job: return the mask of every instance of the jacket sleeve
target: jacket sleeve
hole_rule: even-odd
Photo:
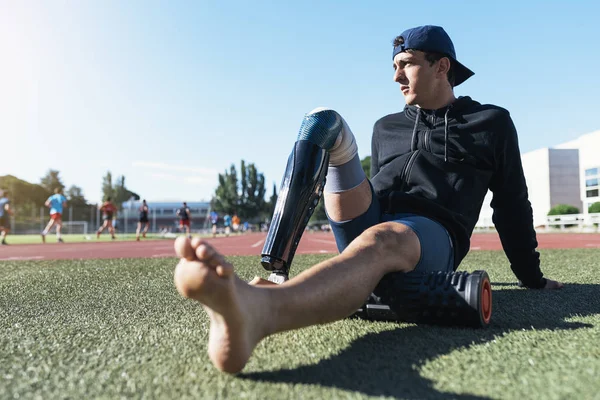
[[[504,251],[511,265],[511,269],[524,286],[531,288],[544,288],[546,281],[541,271],[539,254],[536,250],[538,244],[533,223],[533,212],[528,196],[528,191],[523,171],[516,129],[507,111],[499,124],[501,128],[498,132],[495,149],[496,169],[489,188],[494,193],[491,205],[493,209],[493,221],[499,234]]]

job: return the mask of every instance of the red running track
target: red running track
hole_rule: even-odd
[[[52,243],[45,244],[0,246],[0,261],[21,260],[85,259],[141,258],[174,257],[173,240],[150,240],[138,242],[127,241],[119,242],[97,242],[64,244]],[[257,233],[238,236],[211,238],[205,240],[210,243],[226,256],[239,255],[260,255],[266,234]],[[600,234],[538,234],[539,248],[553,249],[562,248],[600,248]],[[329,233],[305,233],[299,245],[297,254],[337,253],[333,235]],[[498,235],[491,234],[476,234],[472,236],[471,250],[500,250],[501,246]]]

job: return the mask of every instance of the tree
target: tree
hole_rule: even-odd
[[[65,186],[62,182],[59,176],[59,171],[50,169],[45,176],[41,178],[41,186],[45,188],[48,192],[53,193],[55,189],[64,190]]]
[[[87,221],[90,217],[90,208],[95,206],[90,206],[84,196],[82,189],[76,185],[72,185],[66,192],[65,195],[67,199],[67,206],[69,211],[68,217],[76,221]]]
[[[370,178],[371,166],[371,156],[367,156],[361,160],[361,165],[367,177]]]
[[[219,183],[215,191],[215,195],[211,201],[211,208],[218,212],[231,214],[236,213],[240,218],[248,220],[257,220],[261,219],[270,212],[270,203],[264,200],[266,192],[264,175],[257,170],[256,166],[252,163],[247,164],[242,159],[239,180],[235,166],[231,165],[230,169],[223,174],[219,174]]]
[[[549,216],[556,215],[574,214],[578,214],[579,213],[579,209],[577,207],[570,205],[563,204],[559,204],[553,207],[552,207],[548,213]]]
[[[8,195],[11,202],[11,206],[15,211],[15,221],[20,224],[25,223],[31,226],[39,226],[40,209],[43,207],[45,209],[44,204],[51,193],[39,184],[33,184],[22,180],[10,175],[5,176],[0,176],[0,188],[9,191]]]
[[[242,182],[246,184],[241,186],[241,193],[238,214],[240,217],[246,219],[259,217],[267,211],[267,204],[265,200],[265,196],[266,192],[264,175],[258,172],[254,164],[250,163],[246,169],[246,176],[242,178]]]
[[[600,202],[595,202],[589,206],[588,211],[590,213],[600,213]]]
[[[114,199],[115,195],[112,182],[112,175],[110,171],[107,171],[107,174],[103,177],[102,190],[103,196],[103,200],[107,200],[109,198]]]
[[[318,223],[326,223],[328,219],[327,220],[327,215],[325,210],[324,201],[324,196],[322,196],[309,222],[313,224]]]
[[[238,203],[237,172],[235,167],[232,163],[229,172],[225,171],[225,173],[218,176],[219,183],[214,196],[211,202],[211,208],[217,212],[226,213],[233,213],[237,207]]]
[[[117,184],[113,186],[112,179],[112,174],[108,170],[106,175],[103,179],[102,189],[103,195],[105,200],[110,197],[117,208],[121,208],[123,202],[127,201],[133,198],[135,200],[139,200],[140,196],[136,193],[129,190],[125,185],[125,177],[120,175],[117,179]]]
[[[84,196],[81,188],[77,186],[73,185],[66,191],[66,196],[68,200],[69,206],[78,207],[87,206],[87,201]]]
[[[272,216],[274,212],[278,197],[277,192],[277,188],[275,183],[273,183],[273,191],[271,196],[270,197],[268,204],[267,212],[268,214],[267,218],[271,219]]]
[[[138,194],[131,191],[125,186],[125,176],[121,176],[117,178],[118,184],[113,188],[114,196],[114,202],[117,207],[121,208],[123,202],[128,201],[131,199],[135,200],[139,200],[141,198]]]

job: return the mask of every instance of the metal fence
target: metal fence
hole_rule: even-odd
[[[101,212],[94,205],[85,207],[68,207],[63,210],[62,217],[63,224],[62,233],[67,234],[86,234],[96,231],[103,223]],[[45,207],[23,211],[17,209],[15,215],[11,217],[11,234],[39,234],[45,227],[50,219],[49,209]],[[162,215],[151,209],[148,216],[149,222],[149,232],[177,232],[179,219],[174,215]],[[113,220],[113,224],[119,233],[135,233],[139,219],[139,214],[137,210],[124,209],[116,214]],[[209,222],[206,215],[192,216],[192,230],[197,231],[206,230]]]
[[[534,216],[534,221],[538,221],[536,224],[536,230],[541,232],[545,231],[566,230],[577,232],[600,232],[600,213],[589,213],[585,214],[572,214],[545,216]],[[483,231],[496,229],[491,217],[481,217],[478,221],[475,227],[475,231]]]

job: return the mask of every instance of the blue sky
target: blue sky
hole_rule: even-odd
[[[486,2],[301,1],[287,2],[124,1],[46,2],[0,0],[0,149],[0,175],[10,174],[36,183],[49,168],[60,170],[65,185],[78,184],[90,201],[100,200],[102,176],[109,170],[115,175],[125,175],[127,186],[149,200],[209,200],[215,190],[217,174],[243,159],[256,164],[270,186],[279,183],[304,113],[318,106],[332,107],[343,115],[356,136],[361,158],[369,154],[372,126],[379,117],[402,110],[404,104],[398,85],[392,81],[391,40],[405,28],[426,24],[442,25],[453,39],[459,60],[476,72],[475,76],[455,90],[457,95],[469,95],[480,102],[495,104],[509,109],[519,132],[522,152],[555,145],[599,129],[597,113],[600,89],[598,44],[600,7],[597,2],[520,1]]]

